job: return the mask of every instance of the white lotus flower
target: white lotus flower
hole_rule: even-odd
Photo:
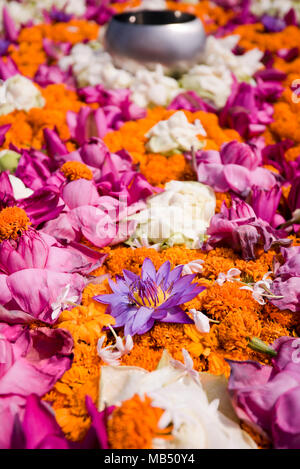
[[[203,53],[202,60],[204,64],[214,67],[222,66],[227,68],[230,71],[241,81],[249,81],[255,73],[258,70],[263,67],[261,60],[263,56],[263,52],[256,48],[249,51],[240,56],[233,54],[232,50],[238,43],[240,39],[240,35],[230,35],[223,38],[216,38],[210,35],[207,39],[205,49]]]
[[[197,137],[200,135],[205,137],[207,135],[200,121],[196,120],[194,124],[189,123],[188,119],[183,111],[176,111],[169,119],[160,121],[149,130],[145,136],[146,136],[149,140],[146,146],[149,151],[153,153],[168,153],[176,151],[189,151],[193,148],[196,150],[202,147],[202,144]]]
[[[190,247],[198,247],[198,241],[203,240],[211,218],[214,215],[216,202],[214,191],[210,187],[200,183],[192,181],[187,182],[175,181],[171,181],[165,185],[165,191],[161,193],[151,197],[147,201],[147,208],[136,214],[132,215],[129,219],[138,221],[138,225],[132,239],[142,240],[145,243],[146,238],[150,244],[166,244],[170,246],[177,244],[185,244]]]
[[[163,106],[167,106],[171,101],[181,90],[177,81],[173,78],[164,75],[162,66],[158,65],[155,71],[150,71],[145,68],[137,70],[137,71],[130,88],[132,92],[131,98],[135,104],[141,107],[146,107],[150,105]]]
[[[0,104],[0,115],[7,114],[15,110],[21,110],[28,111],[33,108],[37,107],[40,108],[45,105],[45,100],[39,90],[30,79],[27,78],[18,74],[10,78],[5,81],[2,86],[3,88],[1,91],[2,100],[3,104]]]
[[[256,449],[256,445],[248,434],[241,430],[231,405],[224,378],[212,376],[207,373],[199,373],[199,381],[195,382],[193,376],[189,373],[182,374],[182,367],[190,369],[190,366],[178,367],[178,362],[173,366],[171,361],[161,360],[161,364],[157,370],[149,372],[141,368],[124,366],[120,367],[105,366],[101,368],[99,411],[103,410],[104,406],[118,405],[138,394],[142,400],[145,394],[151,398],[153,407],[158,407],[164,410],[158,425],[162,429],[172,425],[172,433],[173,439],[166,440],[158,438],[153,439],[153,447],[162,449],[166,448],[215,449]]]
[[[233,81],[231,71],[224,65],[213,66],[207,65],[194,65],[181,79],[181,83],[184,89],[189,90],[193,90],[203,98],[210,101],[220,110],[225,105],[227,100],[231,93],[231,89]]]

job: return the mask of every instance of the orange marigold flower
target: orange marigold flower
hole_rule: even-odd
[[[80,179],[92,180],[93,178],[93,174],[91,170],[84,163],[77,161],[67,161],[67,162],[63,164],[60,170],[68,180],[72,181]]]
[[[25,211],[18,207],[7,207],[0,212],[0,240],[2,241],[6,239],[11,239],[16,240],[23,232],[27,230],[31,223]]]
[[[132,398],[122,403],[120,407],[115,408],[107,424],[109,445],[113,449],[152,449],[152,440],[157,437],[162,438],[170,437],[171,428],[160,429],[158,425],[160,419],[164,411],[157,407],[152,407],[152,401],[146,394],[143,400],[136,394]]]

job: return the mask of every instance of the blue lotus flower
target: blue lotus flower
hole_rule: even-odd
[[[123,277],[118,276],[116,282],[110,281],[110,286],[113,292],[112,294],[96,296],[94,299],[102,303],[110,305],[107,312],[113,316],[116,320],[115,327],[119,327],[124,326],[124,335],[144,334],[152,328],[156,320],[163,322],[184,323],[194,323],[183,310],[179,307],[186,302],[191,300],[196,296],[203,291],[205,287],[200,287],[196,284],[191,283],[196,274],[182,276],[182,272],[183,266],[179,266],[172,270],[169,260],[163,264],[157,272],[151,260],[147,257],[143,263],[141,277],[127,270],[123,270]]]

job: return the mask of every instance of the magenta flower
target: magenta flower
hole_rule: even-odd
[[[104,409],[103,411],[99,412],[95,406],[90,396],[86,396],[86,407],[90,416],[92,420],[92,424],[84,440],[80,446],[81,449],[109,449],[108,437],[107,432],[107,422],[108,418],[114,410],[115,406],[111,406]]]
[[[249,192],[252,185],[258,185],[263,189],[268,190],[275,185],[276,181],[275,176],[268,170],[259,166],[261,162],[260,156],[258,152],[254,152],[250,146],[245,143],[240,143],[236,141],[232,141],[223,145],[220,152],[214,150],[200,151],[196,153],[197,176],[199,182],[210,185],[217,191],[224,192],[231,190],[246,197]]]
[[[280,142],[272,145],[266,146],[262,151],[263,160],[264,164],[272,165],[277,169],[282,177],[289,181],[300,175],[300,156],[294,161],[287,161],[285,157],[285,152],[290,148],[294,146],[294,142],[290,140],[284,140]]]
[[[52,410],[47,404],[39,399],[36,394],[31,394],[26,399],[23,418],[21,417],[20,413],[15,416],[13,429],[9,447],[11,449],[69,449],[70,446],[56,420]]]
[[[99,102],[101,107],[93,111],[90,107],[82,107],[78,114],[69,110],[67,114],[67,121],[72,137],[80,144],[82,144],[91,137],[96,136],[103,138],[109,131],[119,129],[126,121],[139,119],[145,117],[146,111],[140,108],[130,101],[130,91],[125,89],[115,90],[105,90],[100,84],[95,87],[89,87],[81,89],[80,94],[84,98],[89,102]]]
[[[82,245],[64,246],[58,242],[55,238],[40,231],[40,232],[33,229],[28,229],[17,240],[8,239],[1,242],[0,247],[0,270],[5,274],[9,275],[20,270],[33,268],[38,269],[45,269],[58,272],[73,273],[75,272],[88,273],[102,265],[105,255],[92,250]]]
[[[168,109],[182,110],[183,109],[193,112],[200,111],[200,110],[213,113],[216,113],[216,109],[210,104],[209,104],[199,97],[195,91],[190,90],[179,94],[174,98],[168,107]]]
[[[2,146],[5,141],[5,136],[8,130],[10,129],[11,125],[12,124],[8,124],[0,126],[0,145]]]
[[[300,405],[300,365],[299,340],[291,337],[281,337],[274,342],[273,347],[277,354],[272,360],[272,366],[264,366],[257,362],[248,361],[242,362],[229,361],[231,372],[228,385],[228,389],[235,409],[239,418],[259,428],[269,436],[275,448],[280,449],[300,449],[300,423],[299,419]]]
[[[71,241],[80,242],[82,235],[95,246],[102,247],[112,244],[116,244],[127,240],[133,233],[136,227],[136,221],[123,221],[121,217],[123,215],[120,211],[121,206],[116,200],[110,197],[102,197],[98,207],[87,205],[80,206],[60,215],[57,219],[49,221],[43,229],[43,231],[59,240],[70,243]]]
[[[82,88],[78,91],[80,97],[84,99],[86,103],[99,103],[99,104],[103,110],[108,121],[108,126],[116,129],[126,121],[140,119],[146,116],[146,111],[135,104],[130,99],[130,90],[126,89],[107,90],[101,85],[97,85],[94,87],[90,86]]]
[[[275,272],[276,277],[271,287],[272,292],[277,298],[270,298],[270,301],[281,310],[289,310],[295,312],[299,311],[300,303],[300,246],[293,246],[288,248],[282,248],[281,253],[284,259],[284,263],[281,266],[275,265]]]
[[[5,35],[5,38],[12,42],[16,42],[19,32],[7,8],[6,9],[5,5],[2,11],[3,21],[3,27]]]
[[[243,258],[247,260],[255,259],[255,248],[262,245],[267,252],[273,245],[287,245],[291,244],[290,239],[282,239],[283,233],[272,228],[268,223],[261,219],[256,217],[256,214],[250,206],[242,200],[237,199],[233,200],[232,207],[228,209],[224,201],[220,212],[212,217],[207,233],[210,236],[205,247],[209,250],[219,245],[226,245],[242,253]]]
[[[300,209],[300,175],[293,179],[292,182],[291,189],[289,193],[287,202],[290,209],[292,213],[297,209]]]
[[[0,59],[0,79],[4,80],[4,81],[13,76],[17,74],[21,74],[17,66],[11,57],[6,57],[6,60]]]
[[[251,194],[250,199],[250,203],[257,217],[269,223],[274,227],[285,221],[280,215],[276,216],[276,212],[280,201],[282,191],[280,185],[276,183],[270,190],[266,190],[256,185],[252,186]]]
[[[0,192],[0,209],[15,206],[23,209],[29,218],[33,226],[37,226],[42,223],[57,217],[64,208],[64,203],[60,197],[60,193],[57,187],[53,186],[48,186],[42,187],[36,190],[28,197],[16,200],[14,196],[14,191],[7,172],[2,172],[0,175],[0,181],[1,185]]]
[[[45,87],[51,84],[61,83],[65,83],[70,87],[74,88],[75,83],[74,79],[69,72],[62,71],[57,65],[50,65],[43,64],[39,66],[39,67],[37,72],[34,77],[34,82],[41,86]]]
[[[96,300],[109,306],[107,311],[116,319],[116,327],[124,326],[124,332],[125,336],[137,334],[143,334],[148,331],[153,327],[155,321],[179,323],[194,323],[181,308],[180,305],[192,299],[204,290],[204,287],[200,287],[192,283],[196,275],[188,275],[182,276],[182,272],[183,266],[179,266],[171,271],[169,261],[165,262],[157,272],[151,260],[147,257],[143,263],[141,277],[129,271],[125,270],[123,272],[124,277],[118,277],[117,282],[109,281],[113,294],[95,296]]]
[[[255,87],[245,82],[239,83],[235,82],[233,86],[232,93],[220,114],[220,122],[221,126],[229,126],[239,132],[241,136],[247,139],[259,135],[264,132],[266,125],[272,122],[273,110],[273,106],[265,100],[264,91],[258,86]]]

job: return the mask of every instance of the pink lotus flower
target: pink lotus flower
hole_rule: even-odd
[[[58,218],[47,223],[43,229],[43,231],[60,240],[67,242],[75,241],[79,242],[82,236],[98,247],[103,247],[112,244],[116,244],[128,239],[134,231],[137,223],[133,221],[122,221],[119,203],[112,198],[108,197],[101,197],[101,206],[96,207],[88,205],[80,206],[60,215]]]
[[[217,191],[224,192],[231,190],[244,196],[248,194],[252,185],[258,185],[263,189],[268,190],[275,185],[276,181],[275,176],[268,170],[258,166],[262,162],[259,158],[259,154],[254,152],[250,146],[244,143],[240,143],[236,141],[232,141],[223,145],[220,152],[212,150],[204,151],[198,151],[196,154],[197,176],[199,182],[210,185]]]
[[[127,121],[139,119],[145,117],[146,113],[144,109],[140,108],[130,101],[130,91],[125,89],[113,90],[105,90],[100,84],[95,87],[90,87],[82,88],[79,93],[88,103],[97,102],[102,106],[95,110],[88,107],[82,107],[78,114],[70,111],[67,114],[67,120],[72,137],[80,144],[82,144],[91,137],[97,136],[103,138],[107,132],[118,129]]]
[[[52,319],[52,314],[54,309],[51,305],[55,304],[55,308],[57,311],[57,299],[60,298],[66,287],[70,285],[70,296],[73,300],[75,296],[79,302],[81,293],[87,281],[80,275],[76,273],[72,274],[63,273],[42,269],[32,269],[25,269],[15,272],[10,275],[0,274],[0,303],[4,308],[0,308],[0,320],[8,322],[15,322],[19,320],[22,322],[38,320],[48,323],[53,323],[61,310],[68,308],[68,298],[62,298],[58,314]]]
[[[264,366],[257,362],[248,361],[244,362],[237,362],[229,361],[231,372],[228,385],[228,389],[235,409],[239,418],[259,428],[269,436],[275,448],[280,449],[300,449],[300,426],[299,422],[300,384],[299,340],[292,337],[281,337],[275,341],[272,347],[277,353],[276,357],[272,359],[272,366]]]
[[[11,57],[6,57],[6,60],[0,59],[0,79],[4,80],[4,81],[13,76],[17,74],[21,74],[17,66]]]
[[[199,97],[195,91],[185,91],[185,92],[178,94],[172,101],[168,107],[168,109],[182,110],[183,109],[192,112],[200,111],[201,110],[212,113],[216,113],[216,109],[210,104],[209,104]]]
[[[262,219],[269,223],[274,227],[278,226],[282,221],[286,221],[280,215],[276,213],[280,200],[282,192],[279,184],[275,184],[270,190],[266,190],[256,185],[252,186],[251,194],[250,199],[250,204],[254,210],[257,217]]]
[[[212,217],[207,233],[210,237],[205,247],[209,250],[219,245],[226,245],[242,253],[243,258],[247,260],[255,259],[255,248],[261,244],[267,252],[273,245],[287,245],[292,244],[290,240],[281,238],[284,234],[283,232],[274,230],[268,223],[261,219],[256,217],[255,213],[251,207],[242,200],[237,199],[232,201],[232,207],[228,209],[225,203],[223,202],[220,212]]]
[[[16,443],[16,438],[19,434],[17,422],[22,420],[28,404],[28,399],[33,393],[40,397],[47,393],[70,367],[72,362],[72,357],[73,340],[69,333],[61,329],[38,328],[34,330],[30,330],[19,325],[11,326],[0,323],[0,416],[2,424],[0,430],[0,448],[9,448]],[[43,434],[42,428],[39,429],[40,437],[32,430],[32,438],[39,439]],[[49,428],[45,431],[44,435],[48,432]],[[13,432],[14,437],[12,442]]]
[[[17,240],[4,240],[0,245],[0,270],[4,273],[8,275],[21,270],[34,268],[37,269],[45,269],[58,272],[73,273],[75,272],[88,273],[102,265],[105,255],[92,250],[82,245],[64,246],[51,236],[33,229],[29,229],[22,234]]]
[[[2,13],[3,17],[3,25],[5,36],[5,38],[12,42],[14,42],[17,40],[19,32],[7,8],[4,6]]]
[[[229,126],[239,132],[241,136],[247,139],[259,135],[264,132],[266,125],[272,122],[273,110],[273,106],[265,100],[264,92],[257,86],[255,87],[245,82],[239,83],[235,82],[233,86],[231,95],[220,114],[220,122],[221,126]]]
[[[2,209],[11,206],[16,206],[22,208],[30,219],[33,226],[37,226],[44,222],[57,217],[64,207],[64,203],[60,197],[60,193],[57,187],[53,186],[46,186],[36,190],[28,197],[15,199],[14,195],[14,191],[7,172],[2,172],[0,175],[0,209]]]

